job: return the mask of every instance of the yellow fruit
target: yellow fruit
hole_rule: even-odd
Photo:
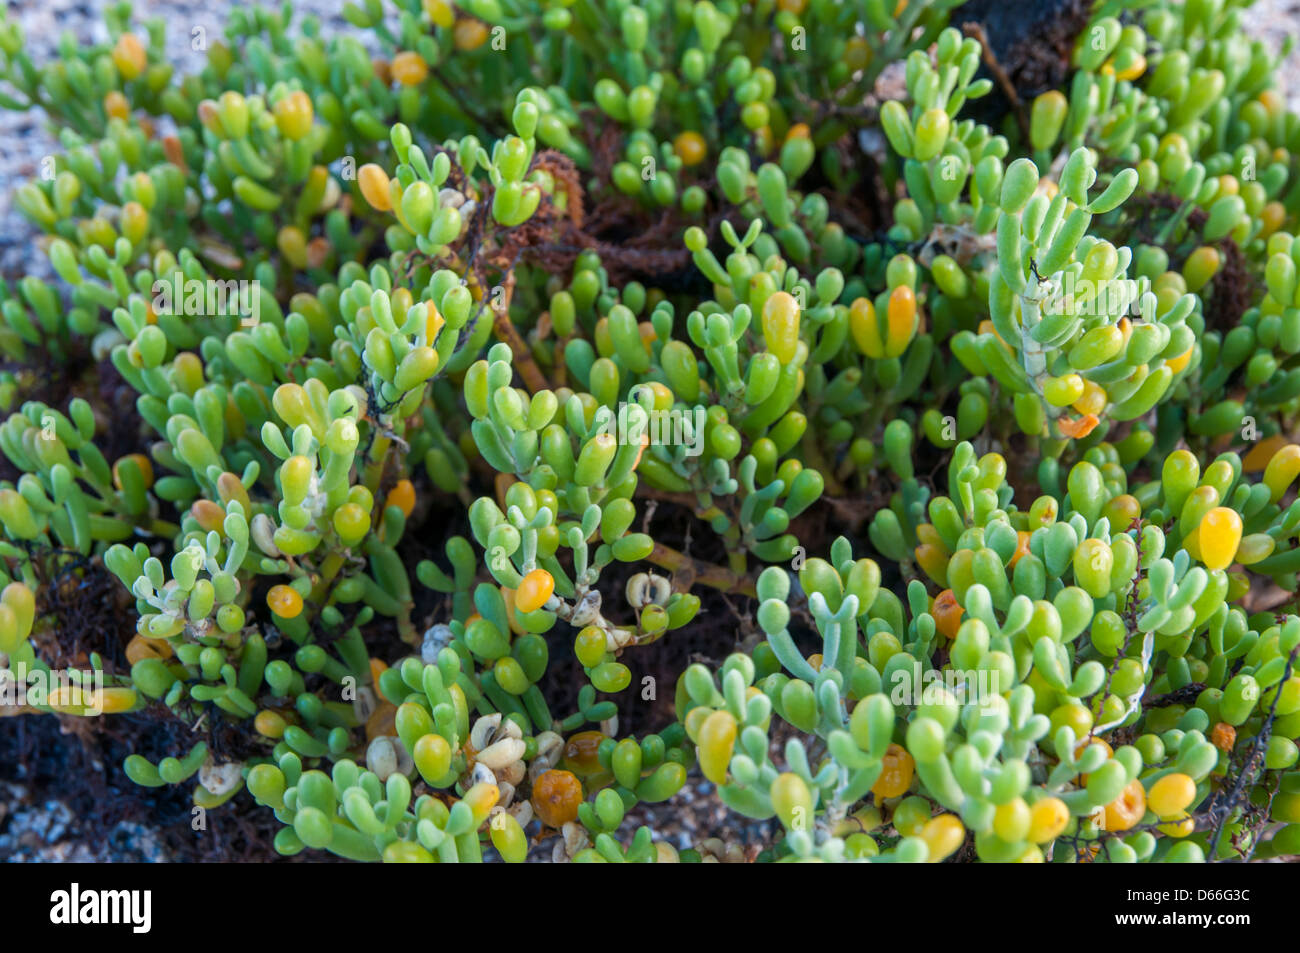
[[[379,166],[373,163],[367,163],[358,170],[358,184],[363,196],[372,207],[379,211],[390,211],[392,207],[390,197],[390,179],[386,172]]]
[[[1030,808],[1022,798],[1018,797],[997,807],[995,811],[993,825],[994,833],[1001,839],[1010,843],[1014,843],[1025,839],[1029,834],[1032,816]]]
[[[795,357],[799,341],[800,309],[797,300],[787,292],[779,291],[770,296],[764,305],[762,313],[762,330],[767,348],[783,364],[789,364]]]
[[[1259,217],[1261,225],[1260,237],[1266,238],[1278,231],[1286,220],[1286,208],[1280,201],[1269,201],[1260,212]]]
[[[469,18],[461,18],[456,21],[453,32],[454,42],[457,49],[464,51],[471,51],[479,48],[487,41],[489,33],[487,25],[481,21]]]
[[[928,821],[923,827],[919,836],[929,847],[929,862],[937,863],[948,857],[960,847],[965,838],[965,828],[959,819],[953,814],[942,814]]]
[[[1226,507],[1216,507],[1205,514],[1198,528],[1198,539],[1201,562],[1209,569],[1225,569],[1234,561],[1242,536],[1242,522],[1239,514],[1233,509]]]
[[[256,716],[254,722],[255,730],[262,736],[273,739],[278,739],[282,737],[287,726],[284,718],[278,713],[264,708]]]
[[[1063,801],[1055,797],[1046,797],[1034,803],[1030,810],[1030,819],[1028,838],[1036,844],[1042,844],[1052,840],[1064,830],[1069,820],[1069,811]]]
[[[305,138],[311,130],[314,116],[313,104],[309,96],[304,91],[293,91],[276,102],[273,112],[278,130],[285,138],[295,141]]]
[[[1194,345],[1188,347],[1186,351],[1174,358],[1170,359],[1165,362],[1172,372],[1176,374],[1186,368],[1191,358],[1194,349]]]
[[[1090,380],[1082,380],[1083,389],[1082,394],[1073,404],[1075,410],[1084,415],[1099,415],[1104,408],[1107,400],[1106,392],[1101,386]]]
[[[1163,776],[1153,784],[1147,794],[1147,803],[1152,811],[1163,819],[1179,818],[1196,797],[1196,785],[1190,776],[1178,772]]]
[[[555,586],[554,579],[550,573],[543,569],[535,569],[524,576],[516,591],[515,600],[517,610],[527,613],[535,611],[545,605],[553,593]]]
[[[674,152],[681,160],[683,164],[688,167],[698,165],[707,157],[707,146],[704,139],[697,131],[684,131],[676,136],[674,140]]]
[[[489,826],[492,843],[507,863],[522,863],[526,859],[528,848],[528,839],[518,821],[511,815],[502,811],[494,815]]]
[[[112,90],[104,95],[103,104],[106,115],[110,118],[127,119],[130,112],[129,104],[125,96],[120,91]]]
[[[416,741],[412,755],[413,760],[423,777],[433,783],[446,775],[451,766],[452,752],[448,743],[442,736],[433,731],[422,736]]]
[[[149,638],[138,634],[132,638],[125,651],[127,661],[133,665],[140,661],[148,659],[160,659],[165,660],[171,658],[173,654],[171,646],[166,640]]]
[[[487,782],[479,782],[466,791],[461,800],[471,808],[474,826],[476,829],[484,822],[499,799],[500,793],[498,785]]]
[[[1184,814],[1174,818],[1170,822],[1157,825],[1157,830],[1168,836],[1178,838],[1185,837],[1194,832],[1195,828],[1195,819],[1189,815]]]
[[[1268,462],[1264,471],[1263,482],[1269,488],[1271,502],[1276,503],[1282,499],[1292,483],[1300,473],[1300,444],[1287,444],[1279,449]]]
[[[855,345],[861,353],[874,359],[884,358],[884,343],[881,339],[876,313],[873,303],[864,296],[854,300],[849,309],[850,329]]]
[[[111,714],[124,712],[129,710],[136,704],[137,695],[134,689],[122,687],[112,687],[98,690],[92,694],[90,707],[101,709],[104,714]]]
[[[114,64],[123,78],[128,81],[134,80],[143,73],[147,65],[147,57],[146,52],[140,40],[133,33],[124,33],[119,38],[112,51],[111,57]]]
[[[404,51],[399,53],[394,57],[390,67],[392,77],[400,84],[404,86],[416,86],[425,80],[428,75],[428,66],[419,54],[411,51]]]
[[[445,29],[452,27],[455,21],[454,12],[449,0],[421,0],[424,11],[430,18],[433,24],[440,28]]]
[[[708,717],[700,728],[697,752],[701,769],[706,778],[716,784],[725,784],[737,733],[736,719],[727,711],[715,711]]]
[[[272,587],[266,597],[267,604],[273,613],[283,618],[290,619],[295,618],[302,613],[303,601],[301,594],[289,586],[280,584]]]
[[[425,334],[425,344],[431,347],[435,346],[436,339],[439,333],[445,324],[445,320],[434,305],[431,302],[427,304],[428,310],[426,321]]]
[[[781,773],[773,782],[770,791],[771,802],[778,816],[787,829],[793,831],[812,831],[814,805],[812,793],[802,778],[791,772]]]

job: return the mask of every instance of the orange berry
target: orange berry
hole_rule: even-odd
[[[462,18],[457,20],[453,29],[454,44],[458,50],[467,51],[472,51],[479,48],[487,41],[489,34],[488,26],[480,20],[469,18]]]
[[[1214,746],[1223,751],[1231,751],[1235,745],[1236,737],[1236,727],[1223,722],[1218,722],[1212,730],[1210,740]]]
[[[1107,831],[1124,831],[1130,829],[1140,822],[1146,811],[1146,794],[1140,780],[1134,779],[1124,789],[1120,796],[1105,807],[1103,826]]]
[[[686,167],[695,166],[704,160],[707,154],[707,146],[704,139],[697,131],[684,131],[676,136],[674,140],[674,151]]]
[[[275,615],[288,619],[296,618],[303,611],[303,597],[295,590],[289,586],[281,584],[272,587],[269,591],[266,598],[268,606]]]
[[[934,580],[942,579],[949,563],[950,555],[942,546],[932,543],[923,543],[915,548],[914,555],[917,564]]]
[[[119,38],[112,51],[111,57],[114,64],[124,79],[128,81],[135,79],[143,73],[147,65],[147,57],[146,52],[140,40],[133,33],[124,33]]]
[[[393,59],[391,66],[392,77],[400,84],[404,86],[416,86],[425,80],[428,74],[427,64],[419,54],[411,51],[404,51],[397,54]]]
[[[169,643],[161,639],[152,639],[138,634],[132,638],[125,651],[126,659],[133,665],[140,661],[148,659],[160,659],[165,660],[172,657],[173,652]]]
[[[1288,445],[1289,441],[1285,434],[1277,434],[1255,443],[1242,459],[1242,472],[1253,473],[1263,472],[1276,452]]]
[[[205,532],[220,531],[222,530],[226,514],[224,508],[215,502],[204,499],[199,499],[191,507],[191,514]]]
[[[1278,90],[1269,88],[1259,94],[1258,100],[1266,109],[1271,116],[1276,116],[1285,108],[1285,101]]]
[[[113,480],[115,488],[122,490],[118,466],[127,459],[135,462],[142,474],[146,489],[152,487],[154,480],[154,474],[151,462],[147,456],[137,453],[133,453],[120,458],[113,468]]]
[[[385,509],[390,506],[396,506],[409,518],[415,506],[416,496],[414,487],[410,480],[402,479],[396,483],[387,495],[385,502]]]
[[[917,305],[915,293],[909,285],[897,285],[890,294],[887,307],[887,332],[885,346],[885,357],[899,357],[911,341],[917,330]]]
[[[566,742],[563,763],[570,772],[586,777],[599,773],[604,770],[599,761],[598,754],[599,747],[606,737],[602,732],[594,730],[575,733]]]
[[[871,790],[878,800],[900,796],[908,790],[913,778],[915,763],[912,755],[898,744],[890,743],[882,759],[883,765],[882,771]]]
[[[951,589],[945,589],[935,597],[931,610],[938,631],[948,639],[955,639],[961,624],[964,611],[957,601],[955,595]]]
[[[533,784],[531,800],[535,812],[544,825],[557,829],[577,818],[579,807],[583,800],[582,784],[575,775],[568,771],[552,769],[541,774]]]
[[[1030,552],[1030,533],[1026,531],[1017,531],[1017,547],[1008,563],[1008,568],[1014,568],[1018,562],[1022,557]]]
[[[379,686],[381,675],[387,670],[388,666],[385,662],[380,659],[372,657],[369,661],[369,669],[371,677],[371,682],[374,687],[376,695],[383,701],[389,701],[383,694]]]
[[[543,606],[552,595],[555,585],[552,575],[544,569],[535,569],[524,576],[516,591],[515,599],[517,610],[527,613],[535,611]]]
[[[1261,226],[1261,237],[1267,238],[1280,229],[1286,219],[1286,208],[1280,201],[1271,201],[1264,206],[1259,215]]]
[[[112,90],[104,95],[103,104],[106,115],[110,118],[127,119],[130,111],[128,100],[120,91]]]
[[[804,123],[795,123],[789,128],[785,137],[786,142],[792,139],[806,139],[811,138],[811,131],[808,125]]]

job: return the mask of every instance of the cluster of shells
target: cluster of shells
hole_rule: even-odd
[[[492,814],[507,812],[524,828],[532,819],[533,811],[531,803],[525,798],[516,800],[519,785],[523,782],[528,772],[524,759],[526,747],[521,729],[515,721],[503,718],[500,712],[479,717],[472,727],[465,748],[469,764],[467,787],[482,782],[494,784],[500,793]],[[555,734],[555,744],[560,744],[559,736]],[[539,752],[543,736],[538,736]]]

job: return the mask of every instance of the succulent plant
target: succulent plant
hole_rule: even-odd
[[[142,786],[191,784],[196,808],[251,796],[282,823],[274,847],[370,861],[524,861],[538,832],[559,861],[1190,861],[1300,853],[1299,443],[1300,195],[1289,169],[1299,126],[1273,85],[1279,59],[1240,31],[1245,3],[1099,3],[1077,39],[1067,85],[1020,101],[991,126],[960,114],[997,90],[979,41],[948,25],[951,0],[845,5],[824,0],[536,3],[523,0],[346,3],[350,32],[330,37],[290,8],[236,10],[199,71],[181,76],[167,63],[164,25],[113,6],[105,44],[61,43],[55,62],[33,64],[18,23],[0,17],[1,106],[45,110],[64,150],[15,195],[56,278],[0,282],[0,449],[18,477],[0,481],[0,701],[28,712],[94,719],[128,712],[192,727],[195,742],[156,762],[133,753],[123,770]],[[61,657],[51,587],[103,569],[134,599],[135,637]],[[671,801],[697,770],[735,814],[777,822],[759,849],[709,836],[692,845],[659,839],[638,805]],[[638,659],[658,640],[683,640],[724,604],[742,620],[732,651],[677,671],[671,715],[624,731],[625,713],[656,698]],[[131,449],[110,462],[112,411],[86,396],[40,398],[39,362],[120,378],[139,415]],[[237,749],[212,743],[216,720],[243,738]],[[563,664],[581,684],[560,692]]]

